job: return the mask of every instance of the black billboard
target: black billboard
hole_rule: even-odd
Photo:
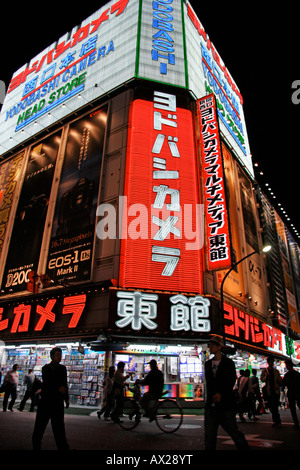
[[[26,290],[27,286],[29,272],[33,270],[37,270],[48,207],[56,161],[61,139],[61,131],[60,131],[46,138],[38,144],[31,147],[30,153],[22,188],[19,200],[3,277],[2,282],[1,290],[6,293]]]
[[[72,123],[69,128],[64,161],[61,176],[52,228],[52,233],[49,248],[47,267],[47,275],[56,283],[62,280],[68,283],[89,280],[91,275],[91,267],[95,228],[96,212],[98,200],[99,185],[107,117],[107,106],[95,111]]]

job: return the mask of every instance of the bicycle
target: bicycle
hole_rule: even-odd
[[[176,400],[168,398],[162,398],[155,401],[153,409],[154,413],[154,419],[160,430],[166,433],[172,433],[177,431],[181,426],[183,419],[183,412],[181,407]],[[134,430],[142,420],[140,408],[136,401],[129,397],[124,397],[123,412],[118,423],[123,430]],[[165,391],[162,395],[162,397],[169,392]]]

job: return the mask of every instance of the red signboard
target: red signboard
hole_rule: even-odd
[[[250,315],[245,312],[225,303],[224,306],[224,321],[225,335],[232,338],[234,340],[251,345],[253,347],[265,349],[282,354],[285,354],[284,341],[284,334],[278,329],[269,325]]]
[[[209,270],[223,269],[231,265],[230,238],[225,192],[225,186],[223,168],[223,162],[221,149],[217,113],[214,94],[202,98],[197,101],[197,106],[200,130],[200,140],[203,175],[203,182],[205,197],[205,212],[208,255],[208,266]]]
[[[121,248],[120,279],[120,286],[150,289],[173,290],[185,292],[202,292],[202,269],[201,217],[194,142],[192,112],[177,105],[177,96],[155,91],[151,101],[137,99],[132,103],[129,132],[126,167],[125,194],[126,207],[123,207],[123,228]]]
[[[86,294],[64,296],[62,305],[60,297],[39,301],[39,300],[26,304],[22,303],[17,303],[11,307],[10,303],[5,306],[0,308],[0,332],[6,333],[6,335],[17,333],[45,332],[49,326],[59,324],[60,329],[65,326],[69,329],[75,329],[78,325],[81,318],[86,307],[87,298]],[[62,316],[66,315],[66,321],[62,322]]]

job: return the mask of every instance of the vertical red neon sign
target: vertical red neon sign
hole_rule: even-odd
[[[208,266],[209,270],[222,269],[231,266],[230,236],[227,210],[226,203],[223,164],[219,134],[219,130],[215,98],[213,94],[201,98],[197,102],[197,107],[200,130],[200,140],[205,198],[205,210],[208,256]]]
[[[153,101],[136,100],[132,103],[127,152],[125,187],[124,194],[127,202],[125,223],[123,223],[119,286],[149,289],[172,290],[186,292],[202,292],[202,246],[200,241],[198,211],[200,206],[197,177],[192,114],[189,110],[177,106],[176,96],[154,91]]]

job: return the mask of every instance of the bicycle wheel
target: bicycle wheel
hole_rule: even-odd
[[[123,412],[120,418],[119,424],[123,429],[127,430],[131,430],[133,429],[139,424],[140,420],[140,412],[139,408],[137,404],[132,398],[126,397],[124,400],[123,408]]]
[[[170,433],[177,431],[180,427],[182,423],[183,419],[183,413],[181,408],[175,400],[169,399],[164,399],[157,404],[156,413],[156,422],[158,426],[163,432]]]

